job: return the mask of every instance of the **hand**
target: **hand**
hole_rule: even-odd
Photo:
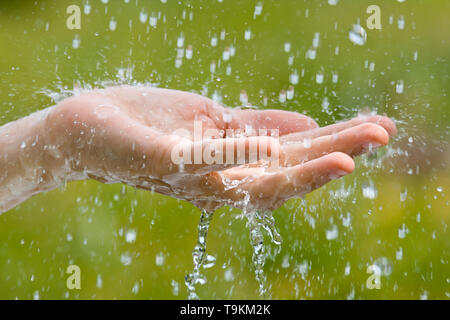
[[[156,88],[123,86],[92,91],[63,101],[51,111],[48,121],[49,139],[61,154],[68,171],[75,173],[74,179],[93,178],[105,183],[115,183],[119,182],[186,200],[201,208],[213,210],[223,205],[228,205],[241,208],[249,206],[260,209],[274,209],[282,205],[287,199],[303,195],[323,185],[331,180],[351,173],[355,167],[352,158],[364,152],[370,147],[374,148],[388,144],[390,135],[396,134],[395,124],[389,119],[381,116],[361,116],[350,121],[321,128],[310,118],[297,113],[272,110],[251,110],[229,109],[201,96],[184,92]],[[180,143],[193,150],[198,142],[189,137],[174,133],[183,129],[193,135],[195,121],[202,123],[202,132],[213,129],[221,133],[221,137],[201,142],[201,148],[228,146],[235,150],[240,143],[245,144],[245,153],[248,159],[251,142],[256,143],[259,148],[268,145],[268,158],[258,158],[256,162],[242,165],[232,164],[185,164],[181,166],[174,164],[172,150]],[[253,137],[227,138],[227,130],[247,128],[279,130],[279,142],[270,137]],[[273,168],[268,161],[273,154],[279,154],[279,167]]]

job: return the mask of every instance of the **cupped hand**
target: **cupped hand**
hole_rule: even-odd
[[[311,118],[297,113],[275,110],[233,109],[224,107],[205,97],[185,92],[147,87],[120,86],[86,92],[63,101],[50,111],[47,123],[49,129],[48,140],[54,150],[53,157],[60,160],[72,179],[92,178],[105,183],[123,183],[189,201],[201,209],[213,210],[224,205],[242,208],[269,210],[279,207],[288,199],[301,196],[337,178],[353,172],[354,166],[353,157],[388,143],[389,137],[396,134],[395,124],[389,118],[377,115],[361,116],[348,121],[321,128]],[[183,150],[191,150],[191,161],[174,162],[174,147]],[[194,161],[195,150],[201,150],[201,154],[212,154],[217,159],[223,155],[223,161]],[[207,135],[209,139],[195,140],[196,132],[200,126],[201,133]],[[230,161],[224,156],[231,149],[235,157]],[[267,130],[268,136],[260,135]]]

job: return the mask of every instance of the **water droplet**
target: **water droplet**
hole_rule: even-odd
[[[318,32],[317,31],[314,35],[313,41],[312,45],[315,49],[319,47],[320,43],[320,33]]]
[[[289,86],[288,91],[287,89],[286,96],[287,100],[292,100],[294,96],[295,90],[294,92],[294,88],[293,86]]]
[[[229,282],[234,281],[234,277],[232,268],[231,267],[229,268],[225,271],[224,276],[225,281]]]
[[[109,28],[111,31],[115,31],[117,27],[117,21],[113,18],[115,17],[112,17],[109,23]]]
[[[303,140],[303,144],[304,148],[308,149],[311,148],[312,144],[312,139],[310,138],[306,138]]]
[[[363,193],[363,197],[370,199],[374,199],[378,196],[377,195],[378,192],[376,188],[373,184],[368,184],[370,185],[363,185],[362,189]]]
[[[254,13],[254,17],[253,17],[254,19],[258,16],[262,14],[263,6],[261,2],[258,2],[255,7]]]
[[[335,240],[338,236],[338,229],[336,225],[333,225],[331,229],[327,230],[326,231],[326,239],[329,240]]]
[[[146,13],[142,11],[141,13],[140,11],[139,19],[141,23],[146,23],[148,18],[148,17],[147,13]]]
[[[161,266],[163,265],[165,261],[165,257],[163,253],[161,252],[157,254],[155,258],[155,262],[157,266]]]
[[[399,80],[396,85],[396,91],[398,94],[402,94],[404,91],[404,84],[403,80]]]
[[[229,48],[227,47],[224,51],[222,57],[222,58],[224,61],[228,61],[230,59],[231,53]]]
[[[188,45],[186,49],[186,59],[188,59],[188,60],[192,59],[193,53],[193,49],[191,45]]]
[[[290,51],[291,49],[291,43],[287,42],[284,44],[284,50],[286,53]]]
[[[405,27],[405,20],[404,16],[400,16],[398,19],[397,23],[398,29],[403,30]]]
[[[361,46],[365,44],[367,39],[367,34],[365,30],[362,26],[358,24],[354,24],[351,31],[349,33],[349,38],[355,45],[359,45]]]
[[[403,250],[401,246],[396,252],[396,259],[399,260],[399,261],[403,259]]]
[[[377,266],[383,276],[389,276],[392,272],[392,264],[390,260],[385,257],[380,257],[374,261],[374,265]]]
[[[80,42],[80,40],[78,36],[79,35],[75,35],[74,39],[72,41],[72,47],[75,49],[79,48],[81,40]]]
[[[89,15],[91,11],[91,5],[88,3],[86,3],[84,7],[84,13],[85,15]]]
[[[125,266],[127,266],[131,264],[132,263],[132,259],[131,255],[127,253],[123,253],[120,258],[121,263]]]
[[[211,39],[211,45],[212,47],[216,47],[218,43],[218,40],[217,36],[214,35]]]
[[[247,29],[244,34],[244,39],[246,40],[250,40],[252,36],[252,33],[250,29]]]
[[[314,49],[309,49],[306,53],[306,58],[312,60],[316,59],[316,50]]]
[[[299,82],[299,75],[297,71],[294,71],[290,76],[289,80],[292,85],[297,85]]]
[[[136,237],[137,233],[136,230],[129,230],[126,234],[125,238],[126,242],[130,243],[134,243],[136,241]]]
[[[406,224],[402,224],[402,226],[403,227],[399,228],[398,232],[398,236],[400,239],[404,239],[408,230],[407,229],[405,225]]]
[[[150,26],[155,27],[156,27],[157,23],[157,17],[153,15],[149,18],[149,22]]]
[[[102,289],[103,283],[103,282],[101,274],[98,274],[97,276],[96,283],[96,287],[100,289],[101,287]]]
[[[179,292],[179,285],[177,281],[173,280],[171,281],[172,289],[172,293],[174,296],[178,296]]]
[[[324,80],[324,76],[323,73],[319,72],[316,75],[316,83],[321,84],[322,84]]]
[[[279,96],[279,100],[281,103],[285,103],[286,102],[287,94],[285,90],[281,90]]]
[[[184,45],[184,36],[182,33],[177,39],[177,46],[178,48],[182,48]]]

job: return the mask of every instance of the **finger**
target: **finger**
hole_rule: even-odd
[[[227,127],[231,129],[242,129],[250,127],[255,130],[269,130],[269,134],[273,130],[278,130],[279,136],[291,133],[314,129],[318,127],[317,123],[311,118],[298,113],[279,110],[252,110],[230,109],[225,109],[224,113],[229,112],[225,117],[229,122]]]
[[[165,143],[165,147],[170,146],[170,152],[165,155],[170,157],[170,162],[167,167],[170,173],[182,172],[195,173],[203,173],[212,171],[223,170],[232,167],[259,161],[276,161],[279,157],[280,147],[278,142],[275,138],[263,136],[217,139],[211,139],[191,142],[191,140],[175,136],[171,136]],[[169,159],[165,159],[162,163],[167,163]]]
[[[234,168],[223,172],[219,178],[218,173],[215,180],[218,190],[222,190],[221,196],[230,199],[236,203],[250,196],[250,202],[255,206],[259,208],[272,209],[276,208],[289,198],[301,196],[314,190],[333,180],[353,172],[354,168],[354,162],[349,156],[343,153],[336,152],[308,162],[303,164],[287,168],[282,168],[275,172],[264,172],[259,168],[246,168],[240,172],[239,168]],[[249,179],[228,189],[223,185],[224,181],[230,181],[241,180],[246,173],[254,175]]]
[[[285,165],[297,165],[309,160],[315,159],[327,154],[334,152],[342,152],[354,157],[375,148],[382,146],[387,145],[389,141],[389,133],[382,127],[372,123],[365,123],[344,130],[338,133],[319,137],[312,140],[307,139],[303,143],[287,144],[282,147],[283,153],[283,160]]]
[[[351,128],[359,125],[363,123],[373,123],[378,125],[384,128],[388,132],[391,137],[397,134],[397,129],[395,123],[389,118],[384,116],[374,115],[371,116],[359,116],[351,120],[335,124],[320,128],[317,128],[309,131],[296,133],[291,134],[280,137],[280,142],[283,144],[291,142],[295,142],[302,141],[307,138],[312,139],[323,136],[328,135],[332,135],[337,133],[343,130]]]

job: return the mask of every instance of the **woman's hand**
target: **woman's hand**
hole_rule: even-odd
[[[282,205],[287,199],[305,194],[323,185],[329,181],[352,172],[354,168],[352,157],[374,148],[388,144],[390,135],[396,134],[395,124],[389,119],[381,116],[361,116],[352,120],[319,129],[314,120],[298,113],[272,110],[246,110],[226,108],[202,96],[178,91],[145,87],[122,86],[92,91],[64,100],[47,113],[45,131],[45,160],[52,177],[61,177],[70,180],[92,178],[105,183],[115,183],[119,182],[186,200],[201,208],[213,210],[223,205],[228,205],[241,208],[274,209]],[[198,131],[209,139],[198,140]],[[219,161],[211,162],[204,158],[208,155]],[[226,157],[229,151],[234,155],[231,159]],[[267,130],[269,136],[260,135]]]

